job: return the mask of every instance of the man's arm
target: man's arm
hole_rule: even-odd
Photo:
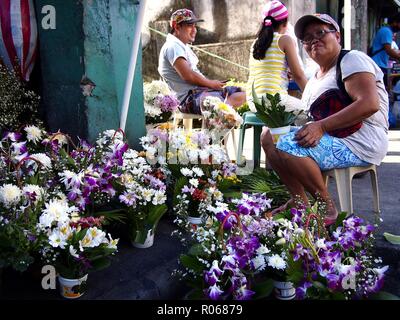
[[[386,43],[386,44],[383,45],[383,47],[386,52],[390,57],[395,59],[400,60],[400,55],[399,51],[397,51],[393,49],[392,50],[391,44]]]
[[[203,87],[206,87],[217,90],[222,89],[225,84],[224,82],[216,80],[211,80],[196,72],[191,69],[189,64],[185,58],[179,56],[176,60],[173,66],[181,78],[185,81],[191,84]]]

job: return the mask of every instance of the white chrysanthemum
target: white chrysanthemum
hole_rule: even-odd
[[[21,197],[22,194],[20,189],[16,186],[11,184],[7,184],[0,187],[0,201],[8,208],[13,205],[18,203],[20,201]]]
[[[266,267],[265,258],[263,255],[258,255],[256,258],[252,259],[252,262],[254,266],[254,269],[258,271],[263,271],[265,268]]]
[[[189,177],[193,176],[193,171],[187,168],[181,168],[181,170],[180,170],[183,175],[187,177],[188,177],[191,176]]]
[[[156,191],[154,195],[152,203],[155,205],[157,205],[164,204],[167,199],[167,198],[164,192],[162,191]]]
[[[34,154],[30,155],[30,157],[40,162],[43,167],[43,168],[50,169],[52,167],[51,160],[48,156],[42,153],[36,153],[38,154]]]
[[[143,90],[144,95],[144,99],[146,102],[151,104],[157,95],[161,94],[162,95],[170,95],[171,93],[167,83],[161,80],[156,80],[149,83],[144,83]]]
[[[277,254],[276,254],[269,257],[268,258],[268,266],[269,266],[276,269],[280,270],[284,270],[286,267],[286,263],[282,257]]]
[[[73,208],[69,207],[66,201],[55,200],[51,200],[50,202],[45,204],[45,208],[46,207],[43,211],[42,215],[40,216],[39,221],[40,225],[46,227],[50,227],[53,222],[58,222],[62,223],[66,222],[70,220],[69,213]]]
[[[145,111],[145,115],[148,117],[154,118],[161,115],[162,113],[161,109],[154,106],[150,105],[146,103],[145,103],[144,107]]]
[[[198,179],[192,178],[194,179],[190,179],[189,182],[194,188],[197,188],[199,184],[199,183]]]
[[[270,250],[264,245],[262,245],[257,249],[256,253],[260,255],[265,254],[271,253],[270,252]]]
[[[42,137],[42,130],[37,127],[32,125],[33,126],[27,126],[23,129],[26,131],[27,135],[27,140],[35,143],[39,141]]]
[[[142,197],[145,201],[150,202],[153,195],[155,191],[151,189],[143,189],[142,192],[141,197],[142,195]]]
[[[44,198],[45,192],[43,188],[39,186],[35,185],[27,185],[23,187],[23,193],[26,195],[31,194],[35,194],[36,196],[35,203],[36,203]]]
[[[203,170],[201,168],[195,167],[194,166],[193,171],[198,177],[202,177],[204,174]]]

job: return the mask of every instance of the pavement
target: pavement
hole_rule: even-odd
[[[154,245],[147,249],[141,249],[133,248],[127,239],[121,238],[119,252],[113,259],[111,267],[101,271],[90,273],[88,280],[88,290],[80,300],[160,300],[183,299],[189,289],[170,274],[178,266],[177,261],[179,256],[184,250],[177,238],[170,236],[174,228],[171,216],[165,216],[161,221],[156,232]],[[384,263],[390,266],[383,291],[400,296],[400,245],[392,245],[384,239],[383,232],[388,232],[400,235],[400,130],[391,130],[389,136],[390,142],[388,155],[378,169],[378,180],[380,197],[381,219],[376,236],[376,254],[382,257]],[[3,284],[0,290],[0,299],[27,299],[42,300],[53,299],[58,300],[62,299],[56,290],[43,290],[40,286],[41,277],[39,272],[21,274],[8,270],[3,275]],[[371,182],[368,175],[353,180],[353,198],[354,212],[369,222],[373,223],[377,220],[373,210]],[[251,157],[252,133],[250,128],[246,136],[244,153],[246,157]],[[334,198],[337,199],[334,179],[330,179],[329,188]],[[233,159],[233,147],[228,145],[229,151]]]

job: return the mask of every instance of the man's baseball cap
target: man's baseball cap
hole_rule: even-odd
[[[327,24],[332,25],[337,32],[340,32],[340,28],[336,21],[330,16],[327,14],[323,14],[315,13],[317,14],[306,15],[300,18],[296,23],[294,28],[295,30],[295,35],[301,40],[303,39],[304,35],[304,31],[307,25],[313,22],[321,22]]]
[[[172,28],[178,24],[181,23],[191,23],[202,22],[205,20],[197,18],[193,12],[191,10],[187,9],[179,9],[174,12],[171,16],[170,21],[170,25]]]

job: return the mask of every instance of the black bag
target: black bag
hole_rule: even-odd
[[[349,51],[347,50],[342,50],[338,58],[336,66],[336,80],[338,89],[332,89],[328,90],[319,96],[313,103],[310,107],[310,113],[314,121],[318,121],[338,112],[349,105],[353,102],[351,98],[348,94],[345,88],[342,78],[342,74],[340,64],[343,58]],[[343,138],[348,136],[359,130],[362,125],[362,121],[349,127],[338,129],[327,133],[334,137]]]

